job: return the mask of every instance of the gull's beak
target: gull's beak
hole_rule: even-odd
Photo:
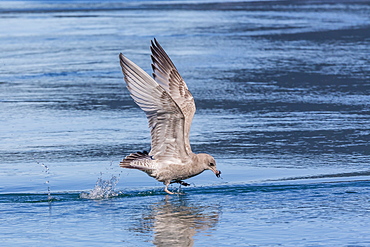
[[[216,177],[218,177],[219,178],[221,174],[221,171],[217,170],[215,172]]]
[[[221,171],[217,170],[216,167],[212,166],[214,167],[210,167],[209,169],[210,171],[211,169],[212,173],[213,171],[216,176],[217,177],[219,178],[221,173]]]

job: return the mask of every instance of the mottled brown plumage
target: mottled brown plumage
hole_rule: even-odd
[[[189,135],[192,120],[196,109],[193,97],[184,81],[178,72],[176,68],[166,53],[155,39],[151,42],[153,79],[148,74],[122,54],[120,54],[120,62],[126,83],[131,96],[141,109],[146,113],[151,133],[151,150],[149,154],[145,152],[134,153],[127,156],[119,165],[124,168],[137,169],[144,171],[150,176],[164,183],[166,193],[173,194],[168,189],[168,185],[175,182],[180,184],[187,185],[183,180],[199,174],[205,170],[212,170],[218,178],[221,172],[217,170],[215,161],[213,157],[207,154],[194,154],[191,150]]]

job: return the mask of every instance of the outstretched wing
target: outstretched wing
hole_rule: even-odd
[[[196,109],[193,97],[188,88],[185,82],[174,65],[169,57],[164,50],[157,41],[155,38],[153,43],[151,40],[152,62],[153,76],[156,82],[163,87],[177,104],[180,108],[185,118],[185,131],[184,136],[187,152],[190,153],[191,149],[189,138],[189,134],[192,121],[193,117],[195,113]]]
[[[120,54],[120,63],[128,89],[131,94],[131,96],[141,109],[146,113],[151,131],[151,148],[150,155],[157,159],[184,161],[188,159],[188,153],[185,148],[184,133],[185,118],[181,110],[177,104],[172,98],[166,90],[165,90],[152,78],[148,74],[122,54]]]

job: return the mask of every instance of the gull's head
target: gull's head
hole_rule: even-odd
[[[217,177],[220,177],[221,171],[217,170],[216,163],[215,159],[211,155],[203,153],[199,154],[198,155],[199,159],[203,166],[204,166],[204,170],[210,170],[214,172]]]

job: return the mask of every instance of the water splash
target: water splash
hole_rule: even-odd
[[[113,176],[111,178],[106,180],[101,177],[99,177],[95,185],[94,189],[88,192],[83,192],[80,194],[80,198],[97,200],[106,199],[117,196],[121,194],[121,192],[115,192],[115,188],[119,180],[120,179],[116,177],[118,176],[111,175]]]
[[[47,199],[50,204],[54,198],[51,196],[50,181],[49,179],[50,175],[49,167],[43,163],[41,163],[37,161],[36,161],[38,165],[41,165],[44,169],[44,171],[43,171],[46,175],[45,174],[45,179],[48,179],[45,182],[45,183],[47,186]]]

